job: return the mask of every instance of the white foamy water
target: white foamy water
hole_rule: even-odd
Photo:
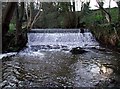
[[[55,31],[55,28],[52,32],[52,29],[48,29],[48,32],[45,28],[45,32],[44,29],[40,29],[38,30],[34,29],[30,32],[32,33],[28,33],[28,44],[29,48],[31,46],[45,45],[49,45],[54,46],[52,45],[66,46],[70,48],[72,47],[76,47],[78,46],[84,48],[90,47],[94,47],[99,45],[97,41],[95,39],[91,33],[92,32],[87,31],[89,30],[87,28],[84,33],[79,33],[82,31],[79,29],[64,29],[60,30],[62,29],[56,29]]]
[[[0,59],[2,59],[4,57],[15,55],[18,53],[16,52],[12,52],[8,53],[0,54]]]

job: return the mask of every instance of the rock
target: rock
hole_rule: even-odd
[[[63,45],[60,47],[65,48],[69,48],[67,46],[63,46]]]
[[[92,49],[96,49],[100,51],[106,51],[106,49],[101,47],[92,47]]]
[[[53,45],[52,49],[60,49],[60,46],[58,45]]]
[[[48,45],[45,46],[49,49],[52,49],[52,46]]]
[[[102,51],[106,51],[106,49],[104,48],[100,48],[97,50]]]
[[[80,47],[75,47],[77,48],[71,48],[73,49],[69,51],[73,54],[82,54],[86,52],[88,52]]]
[[[65,48],[67,49],[64,48],[61,50],[65,51],[69,51],[69,49]]]
[[[66,46],[61,46],[62,50],[67,51],[69,51],[69,48]]]
[[[97,50],[102,51],[106,51],[106,49],[101,47],[99,48],[97,48]]]

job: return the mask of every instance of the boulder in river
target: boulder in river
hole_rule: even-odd
[[[82,54],[86,52],[87,52],[87,51],[80,47],[76,47],[74,48],[73,48],[69,51],[73,54]]]

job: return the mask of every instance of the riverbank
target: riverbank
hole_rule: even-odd
[[[120,52],[120,26],[116,24],[115,25],[113,24],[110,25],[106,24],[102,25],[98,24],[100,25],[93,25],[95,26],[91,25],[89,28],[94,36],[95,36],[96,40],[100,43],[100,45],[111,50],[115,51]]]
[[[2,38],[2,53],[14,52],[18,52],[23,49],[26,45],[27,41],[27,32],[26,28],[24,29],[22,29],[21,34],[20,32],[19,36],[16,36],[16,32],[14,31],[8,31],[8,33],[3,37]],[[17,43],[18,38],[17,37],[19,37],[19,41]]]

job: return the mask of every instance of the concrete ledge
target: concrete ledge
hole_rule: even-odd
[[[80,32],[80,29],[32,29],[32,30],[28,32],[30,33],[76,33]]]

